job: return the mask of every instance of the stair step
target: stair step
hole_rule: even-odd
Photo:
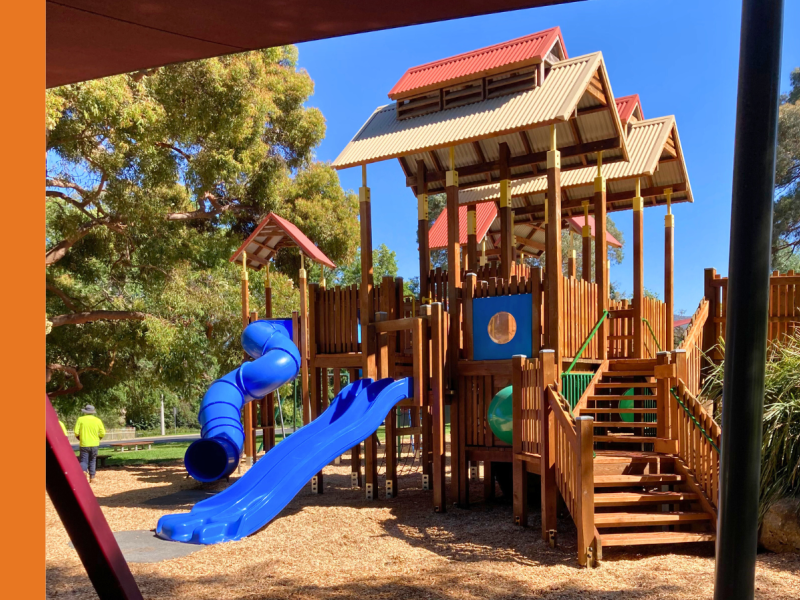
[[[657,441],[671,441],[663,438],[634,435],[594,435],[594,442],[609,442],[632,443],[653,443]]]
[[[607,428],[646,428],[657,427],[657,422],[630,422],[630,423],[623,421],[594,421],[594,427],[596,428],[600,427]]]
[[[598,493],[594,495],[595,502],[595,506],[630,506],[646,504],[658,504],[695,501],[698,497],[696,493],[673,492],[612,492],[608,493]]]
[[[628,512],[620,512],[618,513],[598,513],[594,515],[595,526],[599,528],[604,527],[621,527],[654,526],[711,521],[711,515],[705,512],[658,512],[650,513]]]
[[[597,450],[594,460],[595,464],[615,463],[650,462],[665,462],[674,463],[674,456],[659,453],[635,450]]]
[[[692,543],[693,542],[711,542],[715,541],[715,535],[711,533],[679,532],[665,532],[653,531],[655,532],[635,533],[613,533],[600,535],[602,547],[660,544]]]
[[[658,384],[654,383],[638,382],[618,382],[604,383],[595,383],[595,389],[599,389],[638,388],[656,389]]]
[[[634,370],[626,371],[618,370],[620,371],[614,370],[616,371],[606,371],[603,373],[603,377],[650,377],[654,376],[654,370]]]
[[[631,400],[635,400],[639,401],[644,400],[656,400],[658,396],[652,395],[619,395],[614,394],[610,395],[592,395],[588,397],[589,401]]]
[[[613,359],[609,361],[609,371],[622,371],[646,369],[653,369],[657,363],[656,359]]]
[[[607,407],[600,408],[587,407],[580,409],[581,414],[588,413],[602,414],[615,413],[649,414],[656,414],[659,408],[605,408]]]
[[[685,480],[682,475],[674,474],[655,474],[633,475],[594,475],[594,487],[640,487],[679,483]]]

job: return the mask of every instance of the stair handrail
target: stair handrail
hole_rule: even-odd
[[[695,426],[703,435],[717,454],[720,454],[720,449],[706,430],[699,422],[679,396],[674,387],[670,389],[672,395]],[[683,381],[679,379],[678,381],[683,385]]]
[[[563,374],[569,374],[572,370],[588,345],[596,334],[603,321],[609,316],[609,310],[604,310],[603,313],[583,343],[577,354],[568,368]]]
[[[642,316],[642,320],[646,325],[656,345],[658,351],[661,353],[662,349],[656,335],[655,335],[654,331],[647,318],[643,317]],[[650,353],[649,348],[647,353]],[[652,353],[651,356],[652,358]]]

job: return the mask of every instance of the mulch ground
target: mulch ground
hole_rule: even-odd
[[[271,524],[245,540],[206,547],[191,555],[159,563],[130,565],[145,598],[238,599],[324,598],[449,599],[455,600],[531,598],[672,599],[712,598],[713,592],[713,544],[607,550],[600,568],[589,570],[577,568],[575,531],[567,517],[559,520],[558,546],[553,550],[540,539],[540,521],[534,512],[528,530],[513,526],[511,507],[499,501],[483,503],[482,483],[472,485],[470,510],[453,508],[443,515],[432,513],[430,492],[422,491],[420,471],[408,469],[400,476],[398,497],[367,503],[362,490],[350,489],[349,460],[328,468],[324,470],[324,495],[313,495],[308,485]],[[177,463],[167,465],[111,468],[99,471],[94,490],[113,531],[153,529],[164,510],[144,501],[201,486],[185,477],[183,466]],[[51,502],[46,498],[46,569],[48,598],[97,598]],[[772,600],[800,598],[800,556],[763,553],[758,556],[756,597]],[[189,505],[174,509],[189,511]]]

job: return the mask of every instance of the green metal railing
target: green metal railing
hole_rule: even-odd
[[[674,388],[671,388],[671,392],[673,396],[694,424],[699,430],[717,453],[719,454],[720,450],[711,437],[697,420],[676,392]]]
[[[609,312],[605,310],[582,345],[579,351],[566,371],[561,374],[562,384],[562,394],[568,402],[570,407],[570,412],[574,408],[589,385],[594,375],[593,373],[572,373],[572,371],[588,345],[596,334],[601,324],[608,316]]]
[[[656,345],[657,350],[660,352],[662,351],[660,344],[649,322],[646,318],[642,317],[642,320],[646,325]],[[648,353],[650,352],[648,348]],[[652,353],[651,356],[652,359]]]

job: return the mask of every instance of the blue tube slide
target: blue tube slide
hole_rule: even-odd
[[[255,464],[234,484],[213,497],[198,503],[189,513],[166,515],[159,520],[156,531],[159,537],[170,540],[201,544],[211,544],[240,539],[257,531],[274,519],[312,477],[333,460],[374,433],[397,403],[413,395],[413,381],[409,378],[396,381],[385,379],[375,382],[369,379],[359,380],[345,387],[320,417],[297,431],[280,443]]]
[[[212,383],[202,400],[198,416],[201,427],[201,438],[190,445],[185,454],[184,461],[188,473],[195,479],[202,482],[211,482],[230,475],[239,463],[244,441],[244,432],[240,416],[243,405],[256,398],[261,398],[294,379],[300,370],[300,355],[287,329],[280,322],[260,320],[252,323],[245,328],[241,338],[242,348],[255,360],[244,364]]]

